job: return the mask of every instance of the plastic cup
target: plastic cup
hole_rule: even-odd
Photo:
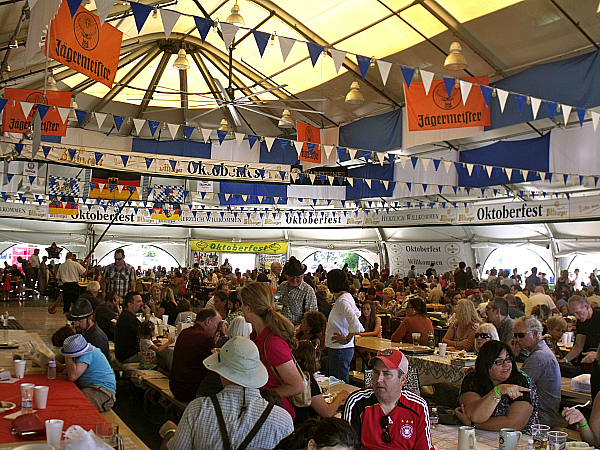
[[[15,374],[16,378],[23,379],[24,377],[25,370],[26,364],[26,360],[15,360],[14,362]]]
[[[445,343],[439,343],[439,355],[440,357],[444,357],[446,354],[447,344]]]
[[[565,332],[562,336],[562,342],[563,346],[568,346],[566,345],[570,343],[570,336],[569,334]]]
[[[416,346],[420,345],[421,333],[412,333],[412,335],[413,345]]]
[[[62,435],[62,431],[64,424],[64,420],[54,419],[50,419],[45,421],[46,434],[47,444],[57,449],[61,446],[60,445]]]
[[[548,450],[564,450],[565,448],[568,434],[566,432],[554,431],[548,431]]]
[[[45,409],[47,404],[47,400],[49,391],[49,386],[35,386],[34,391],[34,395],[35,399],[36,409]]]
[[[551,427],[546,425],[540,424],[535,424],[531,426],[532,432],[532,437],[534,441],[534,450],[546,450],[548,441],[548,433]]]
[[[163,325],[168,325],[168,321],[169,317],[168,315],[163,314],[162,318],[163,322]]]

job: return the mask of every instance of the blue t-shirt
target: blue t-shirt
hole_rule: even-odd
[[[93,347],[93,351],[87,354],[74,358],[74,363],[84,363],[88,365],[88,367],[80,377],[76,381],[77,386],[81,389],[90,386],[103,386],[112,392],[116,392],[116,382],[114,373],[108,361],[100,349]]]

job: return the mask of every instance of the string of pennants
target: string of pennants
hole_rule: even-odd
[[[400,189],[407,188],[409,192],[418,191],[418,187],[422,188],[424,194],[460,193],[468,195],[481,192],[483,198],[488,193],[493,192],[495,197],[499,189],[485,188],[473,188],[451,185],[408,182],[369,178],[331,176],[311,173],[303,173],[260,169],[261,178],[265,180],[265,174],[272,180],[284,180],[288,175],[293,182],[299,181],[303,184],[307,178],[312,185],[318,180],[322,186],[327,182],[333,186],[336,180],[341,187],[345,182],[351,186],[358,186],[358,183],[364,183],[370,188],[376,183],[380,183],[385,189],[394,188],[398,185]],[[520,174],[525,181],[531,175],[551,183],[563,181],[564,186],[571,180],[579,181],[579,185],[591,184],[592,180],[596,188],[600,177],[519,169],[460,162],[456,162],[400,155],[398,159],[404,168],[409,159],[414,169],[420,161],[426,172],[433,161],[434,170],[438,171],[442,162],[447,173],[453,165],[457,168],[466,168],[469,173],[485,171],[491,177],[493,170],[504,170],[510,182],[513,174]],[[107,187],[112,193],[115,188],[120,193],[123,189],[136,190],[141,194],[141,187],[120,185],[121,184],[90,183],[91,191],[97,187],[102,191]],[[125,169],[131,158],[143,158],[148,170],[155,161],[161,161],[161,158],[152,158],[145,156],[115,155],[111,156],[120,156]],[[20,176],[32,186],[35,182],[37,177],[6,173],[9,183],[13,176]],[[112,154],[105,152],[93,152],[96,165],[106,156]],[[80,149],[66,149],[71,162],[76,162],[75,158]],[[42,146],[43,153],[46,159],[52,150],[58,147]],[[167,159],[174,173],[180,161],[172,159]],[[24,143],[12,144],[20,157]],[[207,164],[205,168],[209,171],[222,166]],[[85,182],[76,182],[72,180],[80,190]],[[245,174],[245,167],[238,167],[238,173]],[[236,170],[236,167],[222,165],[230,171]],[[537,195],[546,196],[545,192],[539,191]],[[183,191],[184,197],[188,195],[189,191]],[[6,142],[1,144],[6,147]],[[533,197],[537,194],[532,192]]]

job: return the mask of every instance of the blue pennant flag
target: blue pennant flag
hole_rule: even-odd
[[[416,168],[416,165],[418,161],[418,158],[416,157],[411,157],[411,162],[413,166],[413,168]]]
[[[569,175],[567,174],[565,174],[563,175],[564,179],[564,184],[567,184],[568,179]]]
[[[109,191],[112,193],[117,186],[116,184],[109,184]]]
[[[5,106],[8,100],[6,99],[0,99],[0,114],[3,110],[3,109]]]
[[[433,162],[436,172],[437,171],[440,165],[441,161],[442,160],[438,160],[434,159]]]
[[[493,91],[491,87],[483,85],[479,85],[482,95],[486,104],[486,108],[489,108],[489,106],[491,99]]]
[[[9,197],[10,196],[5,193],[3,191],[2,194],[1,194],[4,201],[6,201]]]
[[[468,196],[470,193],[470,189],[469,187],[465,187],[465,190]]]
[[[579,119],[580,125],[581,126],[582,126],[584,121],[586,110],[581,108],[575,108],[576,111]]]
[[[427,184],[422,184],[423,191],[425,194],[428,186]]]
[[[135,21],[138,33],[140,33],[142,28],[144,25],[150,13],[152,12],[153,8],[147,5],[138,2],[130,1],[131,10],[134,16]]]
[[[338,159],[341,160],[346,152],[346,149],[342,147],[336,147],[338,155]]]
[[[202,17],[196,16],[194,16],[194,20],[202,41],[203,44],[208,34],[208,33],[212,27],[214,22],[210,20]]]
[[[50,151],[51,151],[51,147],[49,146],[42,146],[43,153],[45,157],[46,158],[47,158]]]
[[[483,188],[481,189],[482,197],[485,197],[485,189]]]
[[[579,179],[580,185],[581,185],[583,184],[584,176],[581,176],[580,174]]]
[[[73,19],[75,15],[82,1],[83,0],[67,0],[67,1],[70,11],[72,17]]]
[[[454,186],[452,187],[455,194],[457,194],[458,187],[456,186]]]
[[[412,187],[412,183],[406,183],[408,190],[411,191]]]
[[[50,106],[48,105],[41,104],[37,104],[37,108],[40,116],[40,120],[42,120],[43,121],[46,115],[50,108]]]
[[[175,160],[169,160],[169,162],[173,171],[174,172],[175,172],[176,164],[177,166],[177,161]]]
[[[255,29],[251,29],[254,36],[256,43],[260,53],[261,57],[263,57],[264,53],[265,50],[271,36],[267,33],[259,31]]]
[[[227,135],[228,132],[224,130],[217,130],[218,137],[220,145],[223,141]]]
[[[206,214],[207,215],[207,219],[209,219],[210,218],[211,212],[207,211]]]
[[[121,155],[122,163],[123,161],[123,166],[126,167],[129,159],[129,156],[127,155]]]
[[[195,174],[198,171],[199,167],[199,163],[198,163],[194,161],[192,161],[192,166]]]
[[[152,164],[154,159],[152,158],[150,158],[146,157],[145,160],[147,168],[148,169],[150,168],[151,164]]]
[[[515,94],[515,100],[516,100],[520,116],[522,113],[523,105],[525,104],[527,97],[521,94]]]
[[[324,185],[325,184],[326,176],[324,175],[319,175],[320,180],[322,185]]]
[[[77,150],[75,149],[68,149],[69,160],[70,158],[71,162],[76,154]]]
[[[456,81],[454,78],[448,77],[443,76],[443,80],[446,90],[448,98],[451,98],[452,92],[454,88],[455,82]]]
[[[97,183],[95,182],[91,182],[89,183],[90,189],[90,191],[93,191],[96,187]]]
[[[309,157],[311,157],[316,145],[317,144],[307,142],[306,144],[308,149],[309,155]]]
[[[286,172],[284,171],[279,171],[280,176],[282,180],[285,180]]]
[[[251,149],[252,148],[257,140],[258,138],[258,136],[248,134],[249,145]]]
[[[147,188],[147,194],[148,196],[152,193],[153,189],[154,188]]]
[[[344,178],[342,177],[337,177],[338,182],[340,186],[343,186],[344,180]],[[343,201],[342,203],[344,203]]]
[[[113,119],[118,132],[120,129],[124,121],[125,117],[123,116],[113,115]]]
[[[36,178],[35,176],[30,176],[29,178],[30,184],[33,184]]]
[[[189,140],[194,130],[194,127],[183,125],[183,129],[184,135],[187,140]]]
[[[129,186],[128,189],[131,194],[133,194],[133,193],[136,189],[136,187],[134,186]],[[129,202],[130,204],[131,207],[131,201]]]
[[[371,62],[371,58],[357,54],[356,57],[357,61],[361,74],[363,81],[365,78]]]
[[[551,173],[546,173],[545,179],[549,181],[549,182],[553,182],[552,181],[553,174]]]
[[[401,65],[400,67],[408,90],[412,81],[414,75],[415,69],[410,67],[406,67]]]
[[[24,144],[22,143],[18,143],[16,144],[15,145],[15,149],[17,152],[19,156],[20,156],[24,147]]]
[[[323,50],[323,46],[311,42],[307,42],[308,49],[313,68],[315,66],[317,62],[317,61]]]
[[[95,152],[95,160],[97,166],[102,158],[103,158],[104,154],[99,152]]]
[[[161,122],[148,120],[147,122],[152,135],[153,137],[155,133]]]
[[[594,179],[594,186],[596,187],[598,183],[599,177],[595,176]]]
[[[88,113],[87,111],[80,110],[76,109],[75,112],[78,122],[78,123],[80,127],[83,126],[83,123]]]
[[[550,119],[553,120],[557,109],[557,103],[553,102],[547,102],[547,104],[549,112]]]
[[[260,172],[261,179],[264,179],[265,174],[265,170],[263,169],[259,169],[259,174]]]
[[[304,179],[305,175],[302,173],[297,174],[299,175],[300,182],[302,183]]]

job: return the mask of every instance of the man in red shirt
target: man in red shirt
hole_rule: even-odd
[[[362,389],[351,394],[346,402],[343,414],[343,418],[348,421],[360,437],[363,450],[378,449],[396,449],[433,450],[430,433],[428,407],[424,399],[410,391],[402,391],[408,371],[408,362],[405,356],[399,351],[395,349],[388,349],[379,352],[369,363],[373,370],[373,387]]]
[[[387,263],[386,265],[385,263],[384,267],[385,268],[381,270],[380,277],[381,282],[385,283],[389,279],[390,271]]]

